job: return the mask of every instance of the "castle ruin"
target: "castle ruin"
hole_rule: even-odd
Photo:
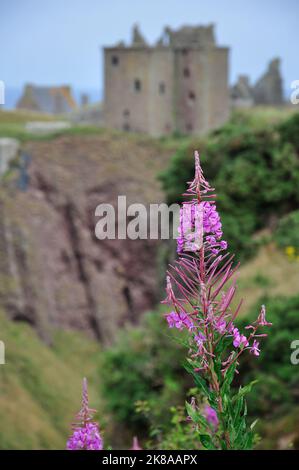
[[[253,90],[254,100],[256,104],[265,105],[269,105],[278,106],[283,104],[283,88],[282,79],[280,71],[280,58],[275,58],[271,60],[266,71],[262,76],[257,82]]]
[[[280,106],[284,104],[283,87],[283,81],[280,70],[280,58],[274,58],[269,63],[266,71],[257,81],[254,85],[250,85],[249,77],[246,75],[240,75],[235,85],[232,86],[231,91],[232,106],[237,108],[240,107],[250,107],[255,105],[274,106]]]
[[[167,27],[155,46],[149,46],[136,25],[133,30],[132,44],[127,47],[122,42],[112,47],[104,48],[105,91],[104,106],[104,120],[107,127],[128,131],[141,132],[156,136],[178,132],[184,134],[203,134],[212,129],[220,126],[229,118],[230,100],[228,80],[228,48],[217,46],[214,35],[214,25],[209,26],[185,27],[175,31]]]

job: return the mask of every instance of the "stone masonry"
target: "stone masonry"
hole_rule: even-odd
[[[155,46],[149,46],[136,25],[133,29],[132,45],[126,47],[122,42],[113,47],[104,48],[105,72],[105,87],[104,118],[106,127],[127,131],[141,132],[156,136],[178,132],[184,134],[202,134],[223,124],[229,118],[230,102],[228,80],[228,47],[217,47],[214,36],[214,26],[183,27],[176,31],[166,28]]]
[[[247,75],[240,75],[235,85],[231,89],[231,93],[232,107],[248,107],[256,105],[279,106],[284,104],[283,87],[283,81],[280,69],[280,58],[274,58],[269,63],[266,71],[257,81],[254,85],[250,85],[249,78]]]
[[[271,60],[266,71],[262,77],[258,80],[253,90],[253,93],[255,104],[266,105],[279,105],[283,104],[283,88],[281,75],[280,70],[280,58],[276,58]]]

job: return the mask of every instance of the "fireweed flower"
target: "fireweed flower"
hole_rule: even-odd
[[[268,322],[267,323],[266,316],[266,310],[264,305],[262,305],[261,310],[256,323],[260,326],[272,326],[272,323]]]
[[[253,355],[258,356],[259,356],[260,352],[259,347],[258,349],[259,343],[258,341],[254,340],[253,344],[250,349],[250,351]]]
[[[219,422],[218,418],[217,413],[213,408],[208,405],[206,405],[204,409],[204,413],[203,413],[208,423],[212,425],[212,427],[216,430],[218,426]]]
[[[247,339],[246,336],[242,335],[237,328],[234,328],[233,333],[233,345],[237,348],[241,346],[245,346],[245,348],[249,344]]]
[[[178,313],[174,312],[169,313],[171,314],[166,315],[166,317],[169,327],[172,328],[174,327],[180,330],[182,330],[184,327],[190,330],[193,328],[193,322],[185,312],[180,312]]]
[[[201,247],[203,234],[207,235],[205,237],[206,244],[210,245],[211,251],[215,256],[219,251],[227,249],[227,243],[225,240],[221,240],[222,234],[222,226],[219,214],[217,212],[215,203],[212,203],[204,201],[199,203],[195,200],[192,201],[183,203],[180,212],[180,224],[178,228],[179,235],[177,239],[177,252],[180,254],[184,252],[197,252]]]
[[[142,449],[139,444],[138,439],[135,435],[133,438],[133,444],[130,450],[142,450]]]
[[[182,204],[177,242],[178,259],[168,268],[167,275],[166,299],[162,302],[171,307],[171,312],[165,316],[169,327],[188,330],[189,342],[189,351],[186,368],[192,375],[201,392],[205,394],[211,411],[202,413],[203,420],[195,417],[200,410],[186,404],[189,416],[197,426],[203,427],[213,418],[219,420],[219,431],[212,437],[209,441],[203,429],[203,443],[208,448],[249,448],[253,438],[250,430],[247,434],[245,421],[242,426],[242,432],[236,432],[232,428],[234,422],[237,427],[240,418],[245,420],[245,406],[243,395],[230,398],[237,403],[236,409],[239,416],[234,415],[234,407],[228,405],[229,401],[230,385],[238,367],[240,355],[247,351],[257,357],[260,353],[259,344],[256,338],[267,335],[258,333],[259,327],[272,326],[265,318],[265,309],[263,305],[257,319],[253,324],[246,327],[246,334],[240,331],[234,324],[241,308],[242,300],[236,307],[235,296],[237,288],[235,275],[239,265],[234,265],[234,256],[226,252],[228,244],[223,238],[221,219],[216,207],[214,190],[204,177],[201,167],[198,152],[195,152],[195,177],[189,184],[185,195],[188,200]]]
[[[85,377],[83,380],[82,401],[82,405],[81,409],[76,418],[77,423],[73,425],[73,432],[67,442],[67,450],[103,450],[103,441],[100,435],[98,424],[92,421],[93,414],[95,413],[95,410],[89,408],[89,403],[87,385],[87,381]]]
[[[180,223],[178,229],[179,236],[177,239],[177,252],[180,253],[184,251],[195,251],[199,250],[201,244],[202,236],[202,226],[201,222],[203,211],[203,207],[200,205],[191,203],[183,203],[183,204],[180,210]]]

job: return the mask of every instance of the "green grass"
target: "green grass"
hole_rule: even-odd
[[[276,125],[282,122],[286,119],[290,117],[295,113],[298,112],[298,107],[294,106],[283,106],[279,107],[265,106],[256,106],[258,107],[250,108],[238,109],[233,112],[231,120],[233,124],[240,124],[245,123],[253,129],[263,129],[268,126],[271,127]]]
[[[10,322],[1,312],[0,317],[0,339],[5,342],[6,360],[6,365],[0,365],[0,449],[63,449],[69,432],[69,427],[80,407],[81,381],[85,375],[89,381],[91,407],[99,407],[99,370],[100,350],[98,344],[77,333],[69,332],[56,332],[52,347],[45,345],[30,327],[24,324]]]
[[[58,120],[62,119],[53,115],[34,112],[22,110],[0,110],[0,125],[9,123],[14,124],[23,124],[29,121],[52,121]]]
[[[68,129],[64,129],[59,131],[40,133],[31,133],[26,131],[24,123],[0,123],[0,137],[6,137],[18,139],[22,142],[31,141],[49,141],[54,139],[62,135],[76,135],[80,136],[91,135],[98,135],[102,133],[103,129],[93,126],[84,126],[74,125]]]
[[[69,119],[64,116],[57,116],[18,110],[12,111],[8,111],[0,110],[0,137],[6,137],[15,138],[21,141],[36,140],[34,141],[47,140],[51,140],[62,135],[97,135],[103,132],[103,130],[96,126],[86,125],[73,125],[68,129],[58,131],[43,133],[31,133],[26,131],[25,126],[28,121],[44,121],[48,122],[65,120]]]
[[[56,121],[66,118],[63,116],[56,116],[19,110],[11,111],[0,110],[0,137],[8,137],[15,138],[21,141],[36,140],[34,141],[47,140],[51,140],[62,135],[77,135],[82,136],[87,135],[97,135],[107,131],[113,136],[124,136],[128,139],[136,137],[133,133],[125,133],[118,131],[108,131],[96,126],[86,125],[72,125],[70,129],[41,134],[30,133],[25,130],[25,124],[29,121]],[[253,129],[263,128],[266,126],[272,126],[282,121],[296,111],[297,107],[282,107],[278,108],[272,107],[254,107],[256,108],[242,109],[233,111],[231,118],[231,124],[246,123]],[[195,136],[181,135],[175,133],[169,136],[163,136],[156,140],[163,148],[170,149],[175,149],[180,145],[189,144]],[[139,138],[149,140],[148,136],[138,134]]]

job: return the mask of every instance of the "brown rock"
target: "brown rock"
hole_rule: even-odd
[[[159,242],[144,240],[97,240],[94,231],[97,220],[94,214],[96,206],[104,201],[116,205],[117,195],[126,195],[128,202],[140,202],[146,204],[163,201],[163,197],[156,175],[167,163],[169,152],[163,151],[149,139],[125,139],[119,135],[110,136],[106,133],[100,136],[63,136],[51,141],[31,142],[26,144],[25,150],[32,157],[29,169],[30,182],[26,193],[10,188],[1,190],[0,197],[1,267],[0,302],[12,319],[26,321],[35,327],[46,340],[50,340],[52,327],[71,328],[85,331],[103,341],[111,341],[118,326],[128,321],[135,322],[143,311],[152,308],[158,300],[157,271],[156,259]]]

